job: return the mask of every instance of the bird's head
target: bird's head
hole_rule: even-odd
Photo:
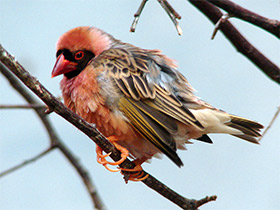
[[[52,72],[52,77],[54,77],[63,74],[68,78],[72,78],[76,76],[86,67],[90,60],[97,56],[105,50],[109,49],[112,42],[112,37],[101,30],[93,27],[77,27],[67,32],[60,37],[57,43],[57,51],[56,55],[57,59]]]

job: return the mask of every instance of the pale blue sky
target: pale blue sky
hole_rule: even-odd
[[[178,36],[172,23],[156,0],[148,1],[137,27],[136,33],[130,33],[129,28],[140,2],[128,0],[117,1],[85,0],[81,1],[59,0],[0,0],[0,42],[10,53],[14,54],[21,64],[42,82],[53,94],[60,96],[59,83],[61,77],[51,79],[50,74],[55,61],[55,44],[59,36],[71,28],[82,25],[92,25],[100,28],[125,42],[151,49],[160,49],[168,56],[177,60],[181,71],[197,91],[197,95],[213,105],[234,114],[253,119],[267,126],[280,103],[279,85],[269,79],[247,59],[236,51],[219,31],[214,41],[210,40],[214,26],[198,11],[186,1],[169,1],[182,17],[180,24],[183,30],[183,37]],[[185,166],[180,169],[165,157],[161,160],[153,159],[152,164],[144,163],[143,168],[176,191],[186,197],[198,199],[208,195],[216,194],[218,199],[201,207],[202,210],[219,209],[280,209],[279,199],[280,195],[280,130],[280,119],[278,119],[259,145],[254,145],[228,135],[211,135],[214,145],[197,142],[188,146],[188,151],[178,151]],[[57,150],[36,162],[0,180],[0,210],[64,210],[92,209],[91,201],[80,179],[64,157]],[[175,205],[151,190],[141,183],[130,182],[126,185],[119,173],[110,173],[96,162],[95,145],[75,128],[57,115],[51,114],[50,118],[62,139],[72,150],[82,163],[89,171],[108,209],[118,210],[165,209],[179,209]],[[0,172],[37,154],[49,145],[47,134],[33,111],[19,110],[0,110]],[[231,19],[244,36],[274,62],[280,65],[280,42],[275,37],[254,26],[236,19]],[[239,4],[269,18],[280,19],[280,0],[251,0],[245,1],[237,0]],[[11,88],[5,78],[0,75],[0,104],[25,104],[24,100]]]

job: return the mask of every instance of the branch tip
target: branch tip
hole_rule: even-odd
[[[228,20],[229,18],[234,17],[230,14],[226,13],[225,15],[224,13],[215,25],[215,27],[213,33],[211,37],[211,41],[212,40],[216,37],[215,36],[219,29],[221,25],[222,24]]]
[[[264,136],[267,132],[272,126],[275,121],[277,118],[280,112],[280,105],[279,107],[278,105],[277,110],[274,115],[269,124],[264,131],[262,135],[262,136],[259,137],[258,141],[260,142],[263,138]]]
[[[47,106],[47,108],[44,113],[47,114],[49,114],[53,112],[55,110],[49,106]]]
[[[132,24],[130,28],[130,32],[135,32],[138,21],[142,12],[144,8],[146,3],[147,3],[148,0],[142,0],[142,1],[137,11],[134,15],[134,19]]]
[[[182,31],[181,27],[180,27],[178,22],[177,19],[181,19],[181,17],[173,8],[169,3],[167,0],[158,0],[159,3],[168,15],[173,23],[179,36],[181,36],[183,32]]]

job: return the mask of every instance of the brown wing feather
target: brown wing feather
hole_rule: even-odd
[[[176,74],[175,70],[166,65],[158,64],[152,56],[159,56],[157,55],[150,55],[149,51],[137,48],[132,48],[128,50],[116,48],[109,49],[100,55],[102,58],[102,63],[109,76],[113,78],[117,86],[125,96],[133,98],[135,100],[153,99],[156,100],[147,104],[170,116],[177,120],[187,124],[193,125],[199,129],[204,128],[195,118],[193,114],[183,105],[171,91],[164,87],[161,83],[162,72],[171,79],[184,82],[181,77],[181,74]],[[151,69],[155,69],[153,71],[157,71],[157,76]],[[110,63],[110,67],[108,68],[108,63]],[[151,76],[153,81],[147,81],[151,80]],[[155,57],[159,59],[161,58]]]
[[[191,125],[199,129],[203,129],[203,127],[196,119],[186,106],[183,105],[173,92],[172,88],[180,85],[186,82],[177,71],[168,65],[170,61],[161,56],[158,51],[149,51],[129,46],[129,49],[122,49],[112,48],[100,54],[93,63],[93,65],[102,65],[108,77],[112,79],[121,94],[119,104],[120,108],[136,130],[174,161],[177,165],[181,165],[176,154],[176,143],[171,134],[177,133],[176,120],[186,124]]]

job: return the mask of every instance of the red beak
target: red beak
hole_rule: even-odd
[[[66,60],[63,54],[61,54],[57,59],[51,74],[52,78],[62,74],[68,73],[73,71],[77,70],[77,63],[76,63]]]

